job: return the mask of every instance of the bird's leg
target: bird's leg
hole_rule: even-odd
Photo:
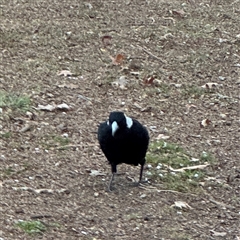
[[[112,163],[111,164],[112,174],[108,187],[108,191],[112,191],[111,186],[112,182],[114,178],[114,176],[117,172],[117,169],[116,164]]]
[[[139,184],[141,183],[145,183],[148,182],[144,180],[143,182],[142,180],[143,170],[144,164],[141,164],[140,172],[139,183]]]
[[[142,180],[143,168],[144,164],[141,164],[140,173],[139,182],[143,181]]]
[[[114,174],[116,173],[112,173],[110,181],[108,187],[108,191],[111,192],[112,191],[111,186],[112,182],[114,178]]]

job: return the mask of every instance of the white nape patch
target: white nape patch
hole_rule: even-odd
[[[109,121],[107,121],[107,125],[109,125]]]
[[[131,128],[133,124],[133,120],[129,117],[128,117],[125,115],[127,127],[130,129]]]
[[[112,130],[112,136],[114,136],[116,132],[119,128],[119,127],[116,121],[114,121],[111,126]]]

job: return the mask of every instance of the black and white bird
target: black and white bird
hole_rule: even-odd
[[[108,188],[111,192],[111,186],[115,173],[117,173],[117,165],[123,163],[138,166],[136,165],[141,164],[139,181],[140,183],[142,179],[143,169],[145,162],[145,158],[148,147],[149,141],[149,135],[147,129],[140,123],[136,120],[132,118],[128,117],[122,112],[114,111],[116,112],[111,112],[108,121],[101,123],[98,129],[98,140],[101,148],[104,154],[109,162],[111,166],[112,174],[110,182]]]

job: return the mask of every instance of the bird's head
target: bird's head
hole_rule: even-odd
[[[117,130],[120,129],[130,128],[129,129],[132,127],[133,121],[130,117],[128,117],[122,112],[111,112],[109,118],[108,122],[107,123],[110,127],[111,125],[112,132],[112,136],[114,136]]]

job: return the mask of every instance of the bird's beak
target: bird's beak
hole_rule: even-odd
[[[112,136],[114,136],[116,132],[119,128],[119,127],[116,121],[114,121],[111,126],[112,130]]]

